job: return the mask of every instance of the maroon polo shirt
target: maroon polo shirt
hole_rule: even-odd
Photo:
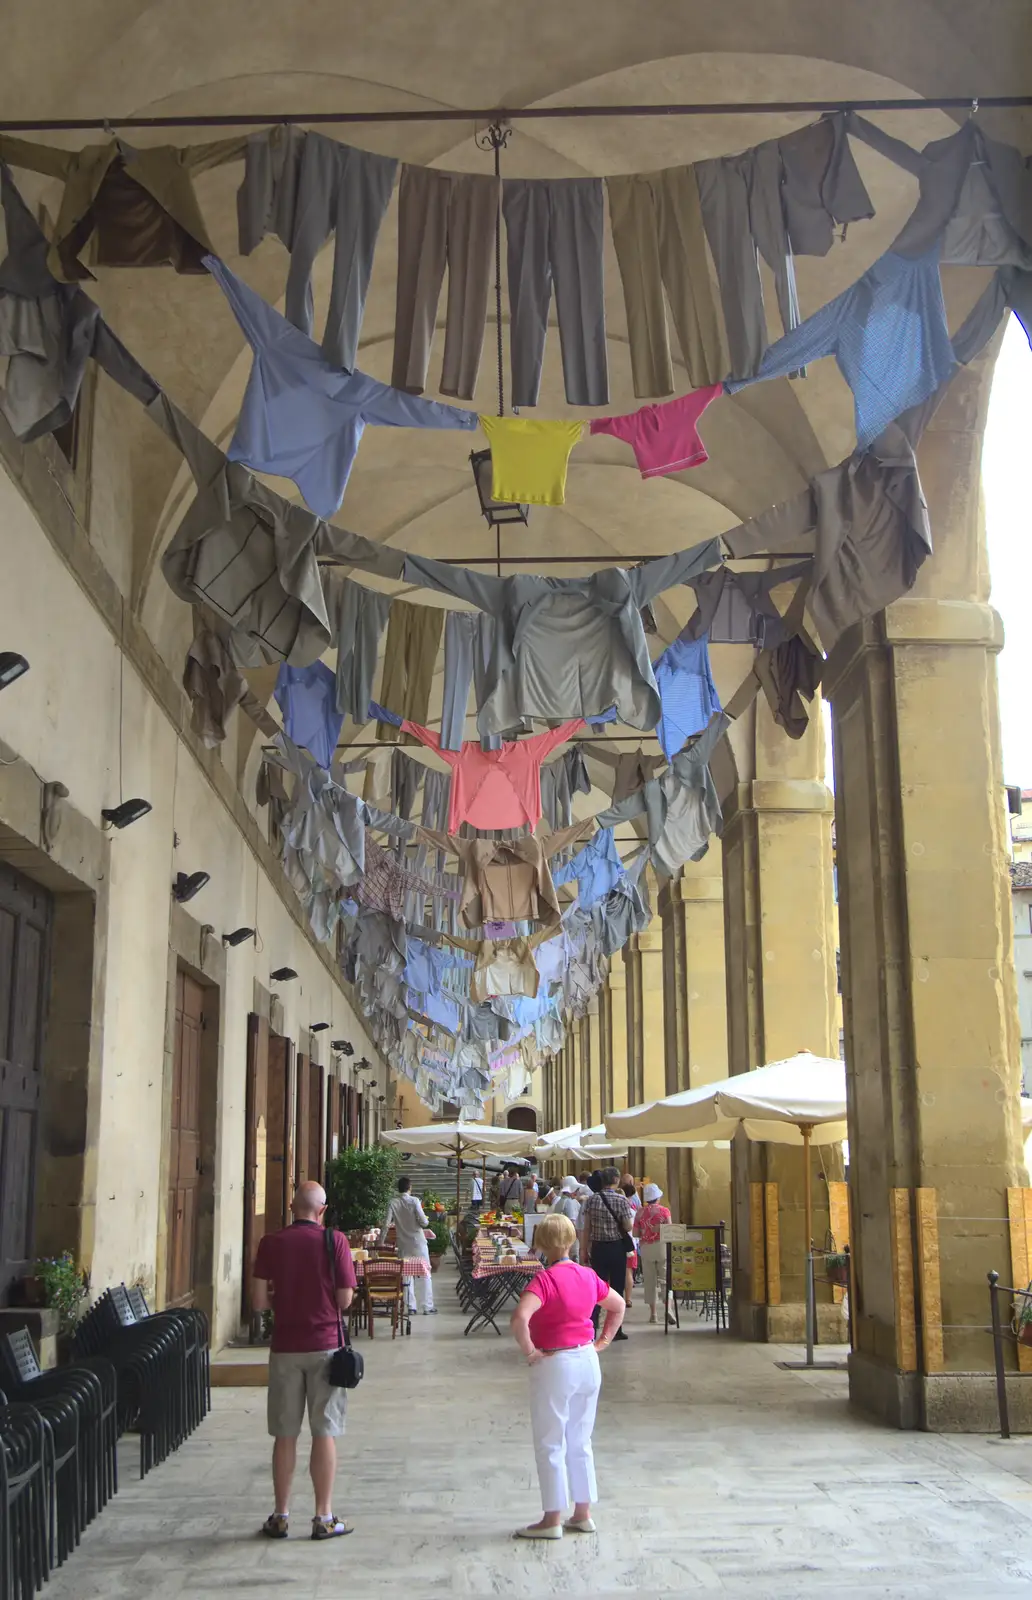
[[[336,1349],[339,1343],[338,1313],[331,1278],[325,1231],[320,1224],[304,1219],[274,1233],[263,1236],[258,1245],[254,1267],[254,1277],[271,1281],[274,1322],[271,1348],[273,1352],[315,1352]],[[336,1288],[356,1288],[357,1282],[350,1247],[343,1233],[335,1232]]]

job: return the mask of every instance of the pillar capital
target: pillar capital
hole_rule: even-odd
[[[738,819],[753,813],[808,814],[832,815],[834,811],[834,799],[826,784],[819,779],[803,778],[766,778],[738,784],[724,803],[724,834]]]
[[[869,653],[882,651],[887,644],[896,648],[937,646],[981,649],[996,655],[1004,646],[1004,631],[1001,617],[989,604],[975,600],[945,599],[909,595],[887,608],[884,613],[848,630],[830,656],[823,677],[824,693],[832,699],[850,673]]]
[[[610,967],[607,980],[610,991],[619,990],[626,990],[627,980],[626,968],[622,965],[613,963]]]
[[[663,945],[662,929],[654,926],[648,927],[635,936],[636,948],[643,953],[662,953]]]

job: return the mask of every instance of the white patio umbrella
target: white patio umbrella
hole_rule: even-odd
[[[732,1139],[740,1128],[750,1139],[801,1146],[804,1150],[805,1218],[807,1249],[812,1236],[812,1203],[809,1152],[811,1144],[839,1143],[847,1137],[845,1065],[840,1059],[824,1058],[803,1050],[794,1057],[607,1116],[605,1125],[610,1137],[632,1144],[683,1147]]]
[[[456,1158],[456,1211],[460,1201],[461,1163],[463,1158],[493,1155],[510,1156],[527,1155],[534,1149],[537,1135],[524,1130],[501,1128],[488,1124],[454,1122],[429,1124],[381,1132],[380,1141],[408,1153]]]

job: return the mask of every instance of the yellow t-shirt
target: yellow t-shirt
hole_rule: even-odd
[[[491,446],[494,499],[502,502],[559,505],[564,503],[568,460],[573,447],[581,438],[587,425],[583,422],[528,419],[481,415],[480,422]]]

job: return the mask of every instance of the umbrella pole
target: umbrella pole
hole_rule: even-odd
[[[461,1195],[460,1191],[461,1181],[461,1158],[460,1154],[461,1146],[461,1141],[457,1140],[456,1147],[456,1224],[457,1226],[461,1212]]]
[[[812,1252],[812,1200],[811,1177],[811,1145],[812,1125],[800,1124],[803,1143],[804,1175],[805,1246],[805,1280],[804,1284],[806,1323],[806,1366],[812,1366],[814,1358],[815,1327],[816,1317],[814,1274]]]

